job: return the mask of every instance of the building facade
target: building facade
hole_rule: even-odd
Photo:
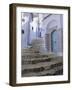
[[[45,53],[50,52],[59,53],[57,52],[62,53],[63,51],[63,16],[60,14],[53,14],[39,13],[41,14],[37,13],[36,14],[34,13],[22,13],[22,22],[21,26],[22,24],[21,33],[22,31],[21,36],[21,47],[22,49],[25,48],[31,47],[36,48],[41,52]]]

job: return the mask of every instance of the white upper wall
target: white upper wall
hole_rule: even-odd
[[[53,14],[47,18],[44,20],[43,20],[42,24],[42,28],[46,30],[47,29],[49,29],[55,26],[57,26],[57,30],[58,29],[62,28],[62,23],[61,25],[62,21],[62,15],[59,15]]]

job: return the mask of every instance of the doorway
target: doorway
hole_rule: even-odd
[[[57,30],[53,30],[51,34],[51,51],[57,53],[58,51],[58,35]]]

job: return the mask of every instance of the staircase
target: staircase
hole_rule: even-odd
[[[43,76],[58,75],[62,75],[63,73],[63,58],[61,54],[60,56],[53,53],[49,53],[45,54],[39,52],[37,49],[33,48],[24,48],[26,49],[22,49],[22,59],[21,64],[22,68],[21,66],[21,73],[22,71],[21,75],[22,77],[37,76]]]

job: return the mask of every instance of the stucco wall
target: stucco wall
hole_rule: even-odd
[[[30,44],[31,46],[32,42],[34,39],[43,38],[44,42],[44,45],[48,52],[53,52],[52,50],[52,48],[56,48],[55,49],[54,53],[55,52],[62,52],[62,37],[63,23],[62,15],[56,14],[51,14],[51,15],[47,17],[47,15],[50,15],[48,14],[39,14],[38,16],[38,14],[34,17],[32,19],[32,14],[28,13],[25,13],[25,16],[22,18],[26,18],[24,17],[28,18],[26,20],[26,24],[25,22],[22,26],[23,31],[24,29],[24,34],[21,34],[22,39],[21,42],[21,47],[23,48],[27,48]],[[52,45],[55,45],[52,43],[52,39],[54,38],[50,37],[52,36],[52,33],[55,29],[57,34],[53,37],[56,38],[58,39],[54,42],[58,43],[56,45],[56,47]],[[41,38],[39,35],[41,31]],[[47,36],[48,34],[49,36]],[[45,18],[46,17],[48,18]]]

